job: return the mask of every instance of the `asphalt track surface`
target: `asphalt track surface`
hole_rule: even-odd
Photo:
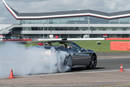
[[[90,69],[86,70],[86,68],[82,67],[76,67],[72,69],[72,72],[61,73],[53,74],[45,74],[35,75],[24,77],[17,77],[14,79],[0,79],[0,87],[130,87],[130,58],[109,58],[105,59],[99,58],[98,60],[98,64],[96,69]],[[120,72],[120,64],[123,64],[125,70],[124,72]]]
[[[116,58],[118,59],[100,59],[98,62],[98,66],[96,67],[103,68],[105,70],[115,69],[119,69],[120,68],[120,64],[123,64],[124,69],[130,69],[130,58],[124,58],[120,59]]]
[[[98,61],[97,68],[95,69],[87,69],[87,71],[85,67],[74,67],[72,70],[72,72],[80,72],[83,71],[81,72],[94,71],[99,71],[112,70],[119,70],[120,69],[120,65],[123,64],[123,68],[126,69],[130,69],[130,58],[109,58],[105,59],[98,59]]]

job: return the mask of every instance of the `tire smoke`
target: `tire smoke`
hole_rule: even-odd
[[[66,66],[63,66],[64,60],[67,55],[68,57],[68,53],[63,51],[59,51],[59,52],[54,49],[56,48],[47,49],[43,48],[33,47],[27,48],[23,45],[11,42],[6,42],[5,44],[1,45],[0,46],[0,78],[4,78],[9,76],[10,70],[11,69],[13,69],[14,75],[23,76],[33,74],[37,74],[50,73],[65,72],[69,70],[70,69]]]

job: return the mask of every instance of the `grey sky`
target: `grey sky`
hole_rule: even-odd
[[[120,11],[129,10],[130,8],[130,0],[6,0],[7,3],[16,10],[20,12],[46,12],[57,11],[68,10],[72,10],[89,9],[102,11],[109,12]],[[4,6],[2,2],[2,0],[0,0],[0,23],[15,23],[17,22],[7,10]]]

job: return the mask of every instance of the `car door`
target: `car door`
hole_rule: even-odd
[[[90,62],[91,58],[90,53],[89,54],[87,50],[86,52],[86,50],[81,48],[80,52],[79,50],[79,56],[80,54],[82,61],[81,59],[82,62],[80,63],[84,64],[88,64]]]
[[[86,65],[88,62],[90,58],[89,54],[87,52],[83,51],[82,50],[79,46],[78,48],[77,46],[72,44],[71,46],[72,48],[71,49],[73,52],[72,61],[74,65]]]

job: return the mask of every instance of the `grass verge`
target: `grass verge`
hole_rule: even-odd
[[[108,40],[88,40],[84,41],[73,41],[82,47],[86,49],[91,49],[95,51],[96,52],[129,52],[127,51],[111,51],[110,48],[110,42],[112,41]],[[30,42],[27,44],[25,45],[28,46],[33,46],[37,45],[38,41],[34,42]],[[98,44],[100,41],[101,44],[100,45]],[[118,41],[122,41],[122,40],[115,40]],[[124,41],[126,40],[123,40],[123,42]],[[113,41],[115,41],[114,39]],[[128,41],[127,39],[126,41]]]

